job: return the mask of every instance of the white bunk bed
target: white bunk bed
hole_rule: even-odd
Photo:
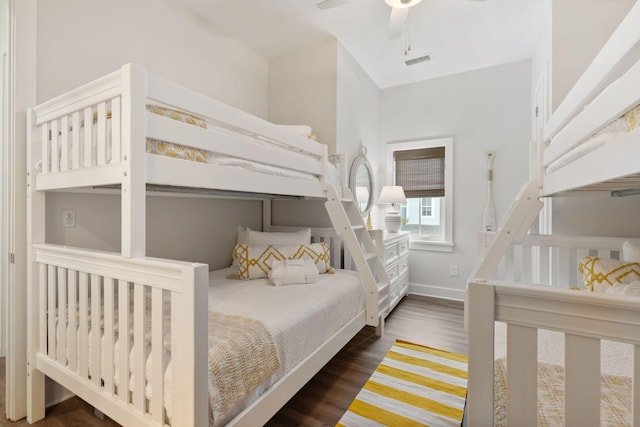
[[[319,341],[305,348],[296,359],[283,358],[281,368],[241,402],[244,408],[232,407],[230,425],[262,425],[365,325],[378,326],[388,293],[388,277],[374,272],[376,263],[367,257],[368,268],[362,267],[367,252],[375,252],[368,233],[356,233],[352,222],[363,218],[343,209],[340,197],[346,177],[344,159],[337,166],[331,165],[326,146],[172,83],[131,65],[33,108],[29,113],[28,188],[29,299],[28,307],[28,422],[44,418],[46,375],[123,425],[207,425],[211,420],[209,377],[212,345],[208,342],[208,331],[221,329],[221,323],[211,319],[216,309],[230,316],[241,315],[232,303],[217,298],[228,288],[218,273],[209,278],[208,265],[145,257],[146,192],[151,189],[179,192],[221,192],[230,196],[254,193],[265,196],[325,197],[334,223],[342,221],[340,230],[314,229],[314,242],[327,241],[333,254],[332,265],[340,266],[341,257],[359,266],[355,292],[362,301],[338,294],[337,301],[352,301],[331,328],[310,332]],[[52,245],[45,242],[45,192],[97,188],[119,189],[122,201],[121,254]],[[319,285],[339,279],[355,280],[346,271],[336,275],[322,275]],[[269,317],[276,317],[272,311],[259,318],[273,335],[284,326],[270,324]],[[170,151],[175,158],[157,154],[159,144]],[[341,238],[335,231],[346,237],[345,256],[341,256]],[[320,324],[333,322],[300,319],[302,323]],[[171,375],[170,366],[179,367],[179,375]],[[324,304],[334,306],[339,303],[331,299]],[[215,163],[195,160],[216,158]],[[281,313],[287,308],[270,308]],[[311,293],[314,286],[305,285]]]
[[[563,424],[569,426],[602,425],[640,425],[640,297],[568,289],[581,285],[582,278],[578,273],[578,263],[585,254],[607,259],[621,259],[623,239],[526,235],[542,206],[539,197],[559,195],[573,190],[608,191],[615,195],[632,194],[640,188],[640,130],[634,123],[640,99],[640,5],[635,4],[550,120],[539,140],[539,176],[523,187],[495,235],[488,237],[486,247],[469,281],[465,308],[469,337],[469,381],[466,422],[470,426],[504,425],[505,415],[508,425],[526,426]],[[613,422],[601,399],[607,389],[601,387],[609,373],[608,342],[623,346],[624,351],[613,351],[614,355],[624,355],[624,381],[628,381],[627,408]],[[551,409],[561,413],[553,421],[547,421],[541,412],[550,411],[545,396],[549,394],[540,371],[546,364],[555,367],[558,360],[548,361],[544,349],[552,348],[543,336],[559,333],[564,367],[557,371],[565,378],[553,393],[563,396],[561,406]],[[585,141],[589,148],[578,155],[568,153]],[[503,404],[502,393],[506,394],[506,415],[499,407]],[[500,376],[506,363],[506,380]],[[499,381],[506,381],[504,391]],[[621,128],[620,117],[626,122]]]

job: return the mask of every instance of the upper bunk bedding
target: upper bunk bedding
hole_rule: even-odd
[[[542,195],[547,196],[574,190],[622,192],[640,189],[640,169],[636,160],[640,155],[640,131],[638,127],[640,108],[640,28],[637,24],[640,20],[640,4],[635,4],[556,110],[545,127],[539,145],[541,163],[539,167]]]
[[[122,184],[132,173],[147,184],[175,187],[186,187],[232,191],[305,196],[323,196],[327,184],[344,185],[344,167],[331,164],[340,162],[340,156],[329,156],[327,146],[317,142],[310,128],[303,126],[279,126],[167,81],[132,65],[124,65],[121,70],[80,87],[33,108],[31,116],[31,162],[39,173],[36,182],[37,190],[45,190]]]

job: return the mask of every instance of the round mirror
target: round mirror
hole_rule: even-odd
[[[355,158],[351,166],[350,179],[349,185],[360,211],[363,216],[365,216],[371,208],[373,203],[373,171],[366,157],[366,149],[363,145],[363,154]]]

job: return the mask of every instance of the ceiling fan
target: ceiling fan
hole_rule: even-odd
[[[391,12],[389,22],[389,39],[397,39],[402,33],[406,21],[408,16],[409,8],[421,2],[423,0],[384,0],[391,8]],[[352,1],[353,0],[323,0],[316,4],[318,8],[322,10],[341,6]],[[477,1],[485,1],[483,0],[474,0]]]

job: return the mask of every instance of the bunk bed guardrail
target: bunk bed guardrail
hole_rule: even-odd
[[[32,363],[30,375],[36,375],[35,369],[77,393],[124,425],[166,425],[166,408],[171,407],[171,418],[187,425],[206,425],[208,421],[208,388],[206,376],[197,374],[207,370],[207,306],[208,270],[206,265],[144,257],[127,258],[111,253],[70,248],[47,244],[34,244],[33,251],[40,275],[31,303],[41,307],[32,327],[37,330],[36,347],[29,350]],[[181,375],[166,376],[165,367],[169,364],[180,367]],[[31,399],[44,400],[43,396],[32,395]]]

